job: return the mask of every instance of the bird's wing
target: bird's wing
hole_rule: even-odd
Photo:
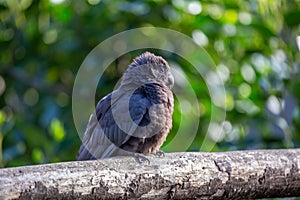
[[[98,104],[95,111],[91,116],[86,129],[82,144],[78,153],[77,160],[86,160],[110,157],[114,155],[121,155],[121,145],[128,141],[130,137],[136,135],[136,130],[141,121],[145,120],[150,102],[141,94],[135,92],[131,97],[121,94],[117,94],[118,90],[114,95],[110,94],[103,98]],[[114,101],[111,101],[113,95]],[[144,133],[139,133],[139,136]]]
[[[109,110],[111,106],[110,103],[110,98],[111,94],[109,94],[101,99],[97,104],[95,112],[92,113],[89,119],[84,135],[82,142],[82,145],[81,145],[77,155],[77,160],[87,160],[96,159],[96,155],[94,153],[94,149],[98,148],[98,146],[103,147],[108,145],[105,136],[103,133],[103,131],[99,125],[97,114],[101,120],[102,116]],[[100,154],[102,152],[98,150],[97,150]]]

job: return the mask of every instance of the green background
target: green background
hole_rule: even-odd
[[[216,64],[216,70],[225,82],[226,96],[226,121],[222,124],[215,124],[214,130],[222,129],[223,133],[218,139],[212,134],[207,143],[215,144],[213,151],[223,151],[243,149],[282,148],[300,147],[300,114],[299,110],[300,92],[300,56],[296,40],[300,32],[300,0],[272,0],[246,1],[242,0],[222,1],[218,0],[204,1],[165,0],[145,1],[93,0],[63,1],[1,0],[0,5],[0,150],[0,166],[4,167],[75,160],[78,148],[81,143],[73,122],[71,98],[72,88],[77,71],[84,59],[93,48],[104,40],[122,31],[140,27],[163,27],[181,32],[193,38],[196,43],[207,51]],[[199,100],[200,118],[197,134],[188,151],[211,151],[201,145],[206,134],[212,111],[212,103],[205,83],[185,59],[171,53],[151,50],[161,55],[170,62],[179,66],[187,77]],[[131,52],[120,57],[106,70],[105,75],[101,78],[95,99],[98,100],[113,90],[115,85],[132,59],[144,50]],[[166,144],[170,144],[180,125],[189,126],[189,114],[195,105],[182,104],[186,117],[180,122],[182,115],[176,98],[173,120],[174,127],[167,140]],[[178,146],[168,145],[168,151],[177,150]]]

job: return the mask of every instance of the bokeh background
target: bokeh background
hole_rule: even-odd
[[[1,0],[0,6],[0,167],[4,167],[74,160],[81,142],[73,122],[71,99],[73,82],[80,65],[91,50],[102,41],[117,33],[134,28],[151,26],[170,28],[190,36],[196,43],[207,51],[216,64],[216,70],[225,83],[226,95],[226,122],[214,125],[216,130],[222,129],[221,137],[210,136],[208,141],[215,145],[212,151],[223,151],[243,149],[282,148],[294,148],[300,146],[300,56],[296,40],[300,33],[300,0],[253,1],[235,0],[211,0],[195,1],[173,0],[134,1],[106,0],[45,0],[41,1],[25,0]],[[189,151],[200,151],[211,115],[211,100],[205,83],[201,77],[193,72],[187,61],[173,54],[156,51],[170,62],[180,67],[189,80],[199,99],[200,119],[196,137],[190,146]],[[118,58],[107,70],[100,82],[95,99],[99,99],[111,91],[132,59],[142,51],[135,51]],[[176,102],[174,114],[174,127],[166,143],[170,143],[179,126],[182,114]],[[186,116],[195,105],[187,104],[183,106]],[[180,124],[189,123],[187,119]],[[173,151],[170,146],[167,151]]]

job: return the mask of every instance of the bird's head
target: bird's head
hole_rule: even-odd
[[[130,85],[134,87],[138,87],[144,84],[155,83],[157,83],[161,85],[166,87],[171,88],[174,86],[174,78],[171,72],[170,67],[167,62],[166,60],[165,60],[161,57],[148,52],[146,52],[135,58],[126,71],[123,76],[122,79],[121,85]]]

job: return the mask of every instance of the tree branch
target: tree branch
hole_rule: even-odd
[[[96,161],[80,161],[0,169],[0,199],[5,198],[37,199],[46,198],[66,198],[71,199],[75,198],[88,199],[116,198],[167,199],[173,198],[178,199],[182,198],[209,199],[241,199],[275,197],[283,197],[300,196],[300,149],[288,149],[284,150],[272,150],[240,151],[221,153],[196,153],[186,152],[166,154],[163,158],[149,156],[150,164],[138,164],[133,157],[119,157]]]

